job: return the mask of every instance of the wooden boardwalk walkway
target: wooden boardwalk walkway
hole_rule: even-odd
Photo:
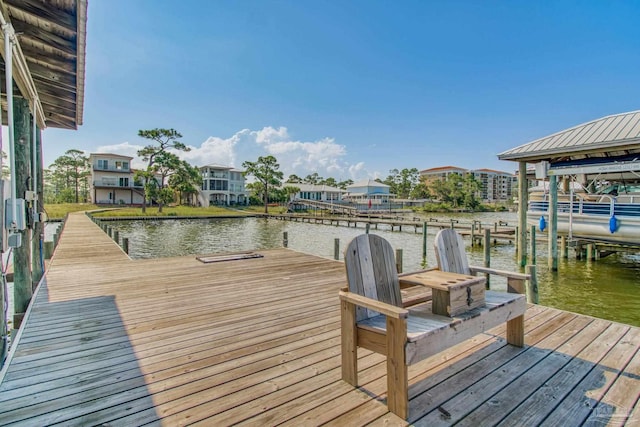
[[[94,224],[82,214],[70,215],[44,282],[38,290],[0,384],[0,425],[38,426],[59,423],[66,425],[259,425],[407,425],[388,411],[384,402],[386,385],[384,359],[365,350],[359,353],[361,388],[355,389],[340,379],[340,339],[338,289],[344,285],[343,263],[283,249],[260,251],[264,258],[203,264],[193,256],[132,261]],[[490,425],[513,426],[554,425],[640,425],[640,328],[532,305],[526,314],[526,348],[506,346],[502,326],[410,367],[410,423],[417,425]]]

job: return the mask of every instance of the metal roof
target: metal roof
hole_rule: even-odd
[[[32,106],[35,102],[40,128],[50,127],[69,129],[76,129],[83,121],[87,4],[87,0],[0,0],[0,11],[16,32],[17,46],[14,50],[14,79],[22,95],[30,101]],[[0,85],[3,93],[2,108],[6,112],[6,98],[4,85]],[[4,58],[0,66],[4,75],[5,64]],[[4,56],[4,48],[0,51]],[[5,37],[0,33],[0,39]]]
[[[597,157],[612,157],[640,153],[640,111],[634,111],[605,117],[567,129],[500,153],[497,157],[502,160],[527,161],[537,162],[543,160],[554,162],[564,160]]]

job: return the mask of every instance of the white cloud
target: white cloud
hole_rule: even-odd
[[[190,146],[191,151],[176,153],[183,159],[196,166],[203,166],[209,164],[218,164],[241,168],[244,161],[255,161],[259,156],[272,155],[277,159],[284,174],[285,178],[292,173],[303,177],[315,172],[324,177],[333,177],[339,180],[350,178],[355,180],[370,176],[363,162],[352,164],[347,161],[347,146],[336,143],[333,138],[327,137],[314,141],[306,141],[292,140],[286,127],[273,128],[269,126],[257,131],[246,129],[241,130],[228,138],[211,136],[198,146]],[[99,151],[127,155],[136,157],[136,152],[144,147],[125,142],[120,144],[99,147]],[[136,168],[144,165],[137,159],[132,162]]]

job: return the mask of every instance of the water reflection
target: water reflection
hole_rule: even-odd
[[[361,228],[279,221],[260,218],[236,218],[232,219],[207,219],[148,221],[127,221],[113,222],[112,226],[120,231],[121,237],[129,237],[131,258],[146,258],[274,248],[282,247],[283,232],[288,232],[288,245],[291,249],[333,259],[335,238],[340,238],[340,253],[351,239],[365,231]],[[640,326],[640,255],[617,254],[592,262],[576,260],[571,250],[569,259],[559,259],[558,272],[550,272],[547,265],[547,246],[538,241],[536,252],[538,280],[541,304],[562,309]],[[391,232],[387,227],[381,226],[370,231],[387,239],[395,249],[403,249],[404,272],[422,268],[422,234],[412,232]],[[492,268],[517,271],[514,244],[499,243],[490,249]],[[426,215],[423,219],[434,218],[446,220],[452,217],[461,221],[481,220],[484,226],[491,226],[498,221],[517,222],[514,213],[492,213],[490,214]],[[428,228],[427,255],[426,266],[436,265],[433,247],[433,238],[438,230],[433,226]],[[467,249],[471,264],[483,265],[483,248],[471,246],[467,238]],[[501,278],[492,277],[491,288],[506,289],[506,282]]]

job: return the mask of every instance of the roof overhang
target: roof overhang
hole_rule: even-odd
[[[29,102],[38,119],[38,125],[42,128],[50,127],[66,129],[76,129],[83,121],[86,42],[87,0],[0,0],[0,12],[5,20],[14,30],[13,65],[13,75],[15,84],[21,93]],[[2,109],[6,111],[6,89],[2,83]],[[2,47],[2,70],[3,76],[5,71],[4,50]],[[0,36],[4,43],[4,31]]]
[[[635,111],[605,117],[570,128],[514,148],[499,154],[498,159],[532,163],[546,161],[552,164],[558,162],[587,159],[612,158],[636,154],[640,154],[640,111]]]

